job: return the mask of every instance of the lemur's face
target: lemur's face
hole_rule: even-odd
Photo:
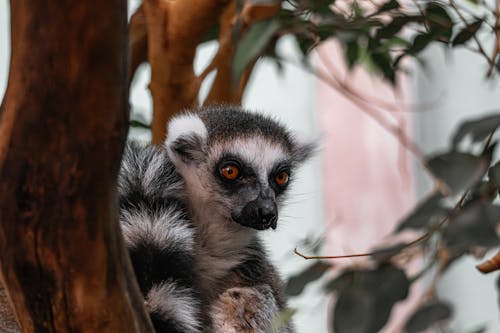
[[[232,138],[229,142],[214,143],[209,149],[206,166],[211,172],[211,177],[218,197],[218,201],[225,206],[232,220],[244,226],[261,230],[269,228],[276,228],[278,216],[278,204],[290,182],[293,163],[288,153],[280,146],[261,137]]]
[[[228,128],[212,130],[198,115],[188,114],[176,118],[169,124],[169,135],[166,143],[170,156],[185,180],[196,200],[204,203],[206,209],[216,209],[216,213],[243,226],[261,230],[277,227],[278,207],[291,180],[294,167],[310,155],[312,145],[300,145],[294,141],[282,127],[270,119],[235,110],[230,115],[226,114],[230,118],[238,118],[227,124]],[[243,124],[239,124],[238,114],[255,122],[250,130]],[[275,126],[276,137],[263,133],[270,128],[260,130],[259,126]],[[239,132],[238,125],[243,127]]]

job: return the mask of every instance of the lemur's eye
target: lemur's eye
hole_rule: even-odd
[[[238,166],[234,164],[226,164],[219,169],[220,171],[220,173],[225,179],[230,180],[235,180],[238,176],[240,172],[240,170]]]
[[[275,179],[276,184],[280,186],[284,186],[288,183],[289,179],[289,175],[286,171],[282,171],[276,175],[274,181]]]

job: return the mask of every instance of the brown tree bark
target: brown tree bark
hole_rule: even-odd
[[[45,1],[24,1],[12,0],[11,5],[12,52],[8,87],[0,111],[0,253],[1,275],[22,332],[153,332],[126,253],[117,222],[116,180],[127,128],[128,89],[126,0],[64,0],[49,4]]]
[[[197,105],[199,89],[202,82],[211,71],[217,70],[217,74],[205,104],[222,103],[240,104],[247,83],[253,68],[253,64],[244,72],[240,81],[233,85],[232,80],[232,59],[234,52],[234,41],[232,37],[233,26],[240,14],[243,21],[243,30],[256,21],[271,17],[276,14],[281,6],[281,1],[277,0],[271,4],[263,4],[247,2],[239,14],[236,9],[237,0],[197,0],[185,1],[145,0],[131,19],[130,34],[132,43],[130,52],[132,59],[130,71],[132,76],[138,64],[143,61],[145,52],[151,67],[151,81],[149,86],[153,101],[152,144],[162,144],[166,134],[166,124],[171,117],[178,112]],[[194,74],[193,63],[196,49],[206,34],[218,24],[220,28],[218,53],[205,71],[198,77]],[[147,40],[144,40],[144,21],[146,26]]]

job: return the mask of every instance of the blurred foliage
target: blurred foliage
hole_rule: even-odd
[[[279,64],[282,60],[276,54],[276,41],[283,36],[293,36],[297,43],[305,59],[312,50],[326,40],[334,39],[342,45],[345,60],[351,70],[356,64],[361,64],[380,75],[391,83],[396,85],[397,73],[406,70],[401,61],[404,57],[416,58],[421,64],[420,53],[433,44],[439,44],[447,48],[464,47],[483,56],[489,65],[488,76],[500,70],[497,49],[492,55],[488,55],[478,33],[495,35],[499,13],[485,4],[482,0],[462,1],[449,0],[445,1],[423,1],[419,0],[405,1],[390,0],[386,1],[350,1],[344,2],[332,0],[288,0],[282,1],[282,8],[278,15],[272,19],[263,21],[253,25],[237,41],[237,50],[233,61],[235,78],[239,76],[245,67],[261,56],[269,56]],[[256,3],[261,6],[275,4],[277,0],[240,0],[240,3]]]
[[[369,333],[378,331],[386,324],[394,305],[407,297],[411,285],[425,277],[434,277],[431,290],[451,263],[465,255],[483,256],[486,251],[500,246],[500,239],[497,232],[500,222],[500,206],[497,202],[500,190],[500,162],[494,162],[492,156],[497,144],[492,138],[496,128],[500,126],[499,119],[500,113],[466,121],[461,124],[451,140],[448,151],[426,157],[428,170],[434,175],[438,184],[444,184],[420,202],[408,216],[400,221],[395,231],[395,235],[409,230],[420,232],[420,236],[413,241],[376,249],[370,255],[374,267],[369,269],[352,267],[345,268],[335,277],[328,280],[324,286],[325,293],[335,295],[336,302],[331,315],[333,328],[335,333],[352,332]],[[434,292],[430,292],[428,296],[422,299],[420,306],[405,324],[404,332],[420,332],[448,320],[454,314],[451,305],[438,299]],[[325,261],[313,261],[311,265],[291,277],[288,281],[286,290],[290,296],[297,296],[313,281],[329,275],[328,271],[334,267]],[[405,271],[396,264],[398,256],[410,252],[410,248],[425,256],[427,263],[420,273],[410,278]],[[481,141],[484,149],[479,153],[474,152]],[[461,195],[456,205],[449,204]]]
[[[332,310],[330,327],[337,333],[363,333],[378,332],[387,322],[395,304],[407,298],[411,285],[425,277],[433,277],[429,292],[404,327],[404,332],[420,332],[439,324],[441,328],[453,314],[452,306],[438,299],[432,289],[451,263],[465,255],[482,256],[489,250],[500,245],[497,229],[500,222],[500,207],[496,202],[500,188],[500,163],[493,160],[496,143],[491,137],[500,124],[500,113],[495,112],[487,116],[462,122],[452,137],[448,150],[428,156],[420,156],[422,163],[434,180],[435,190],[415,206],[414,210],[397,225],[394,236],[409,230],[420,234],[417,239],[375,249],[370,255],[372,268],[348,267],[336,272],[337,276],[332,279],[330,261],[316,261],[287,280],[286,291],[290,296],[298,296],[312,281],[328,279],[323,290],[329,295],[335,295],[336,301]],[[500,71],[500,10],[498,0],[494,9],[482,0],[460,1],[450,0],[372,1],[298,0],[281,1],[281,10],[275,18],[258,22],[242,33],[235,31],[236,52],[233,61],[234,77],[239,77],[247,65],[264,56],[272,58],[279,67],[284,60],[277,55],[276,43],[282,36],[293,36],[302,54],[304,66],[308,66],[307,56],[324,41],[334,39],[341,45],[346,63],[350,70],[359,64],[378,74],[393,85],[397,85],[398,72],[406,72],[404,58],[412,58],[422,65],[421,53],[434,43],[448,49],[465,48],[482,56],[488,65],[485,77],[491,77]],[[409,277],[397,259],[402,255],[410,256],[416,252],[428,262],[416,276]],[[277,2],[272,0],[239,0],[241,9],[246,4],[271,5]],[[500,264],[500,253],[491,261],[493,265]],[[478,153],[477,147],[482,144],[483,150]]]

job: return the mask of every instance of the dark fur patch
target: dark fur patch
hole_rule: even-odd
[[[174,320],[167,318],[166,318],[160,313],[156,312],[152,312],[151,314],[150,312],[150,317],[156,332],[159,333],[186,333],[184,327]]]
[[[133,248],[129,250],[130,256],[133,266],[140,288],[144,295],[156,284],[160,284],[165,281],[171,279],[182,285],[189,287],[193,286],[195,281],[194,262],[194,257],[193,253],[182,251],[176,248],[172,243],[169,247],[162,249],[155,245],[150,243],[147,239],[141,242]]]
[[[235,106],[229,107],[225,106],[221,107],[214,106],[200,110],[200,115],[207,128],[209,139],[209,143],[222,140],[228,140],[239,137],[256,135],[264,137],[271,141],[283,145],[290,153],[295,145],[291,135],[279,122],[274,119],[263,115],[242,110],[241,108]]]

